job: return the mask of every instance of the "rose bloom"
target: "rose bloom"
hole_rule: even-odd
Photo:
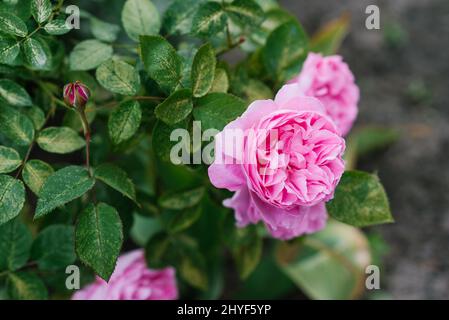
[[[345,142],[331,118],[326,115],[326,110],[317,98],[301,96],[296,85],[286,85],[279,92],[274,100],[261,100],[253,102],[242,116],[231,122],[215,138],[215,159],[208,172],[213,186],[235,192],[233,197],[224,201],[225,206],[234,209],[238,227],[243,227],[251,223],[263,222],[274,237],[282,239],[289,239],[305,234],[316,232],[324,227],[327,219],[325,202],[333,198],[334,191],[344,171],[344,163],[342,156],[345,149]],[[235,139],[235,131],[245,132],[242,139]]]
[[[288,83],[296,83],[298,87],[298,91],[307,96],[312,96],[318,98],[322,103],[326,109],[327,114],[333,119],[343,136],[344,136],[350,131],[357,116],[358,111],[359,89],[354,80],[354,76],[346,63],[344,63],[342,57],[337,55],[325,57],[315,53],[309,53],[307,58],[299,75]]]
[[[83,289],[76,292],[71,299],[76,300],[173,300],[178,298],[178,292],[176,283],[175,272],[174,268],[167,268],[160,270],[152,270],[147,268],[143,250],[135,250],[119,257],[115,271],[110,279],[109,283],[97,277],[96,281]]]

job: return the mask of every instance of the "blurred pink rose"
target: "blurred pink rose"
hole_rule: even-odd
[[[242,116],[228,124],[215,138],[215,161],[209,168],[209,176],[213,185],[218,188],[225,188],[236,193],[233,197],[224,201],[225,206],[234,209],[238,226],[243,227],[251,223],[264,222],[271,234],[276,238],[289,239],[303,234],[315,232],[324,227],[327,217],[325,202],[331,200],[336,187],[344,171],[344,162],[342,158],[345,147],[345,143],[334,123],[326,114],[325,108],[316,98],[302,96],[297,89],[297,85],[286,85],[279,92],[274,100],[261,100],[253,102]],[[244,132],[241,139],[235,137],[237,131]]]
[[[317,98],[322,102],[326,109],[327,114],[333,119],[343,136],[349,132],[357,116],[358,111],[359,89],[354,81],[354,77],[347,64],[343,61],[342,57],[337,55],[325,57],[315,53],[309,53],[307,58],[299,75],[289,82],[298,84],[298,91],[307,96],[312,96]]]
[[[119,257],[116,268],[108,284],[98,276],[95,282],[80,290],[75,293],[72,298],[74,300],[173,300],[178,298],[178,292],[176,283],[175,272],[174,268],[167,268],[160,270],[152,270],[147,268],[143,250],[135,250]]]

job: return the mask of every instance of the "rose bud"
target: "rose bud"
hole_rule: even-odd
[[[90,96],[90,91],[87,86],[80,82],[81,81],[76,81],[76,82],[65,85],[63,91],[64,100],[69,106],[80,109],[84,108]]]

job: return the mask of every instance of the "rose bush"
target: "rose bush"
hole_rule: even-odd
[[[362,295],[364,269],[372,255],[366,236],[356,228],[393,221],[385,192],[376,174],[354,171],[357,157],[391,141],[385,129],[360,128],[348,134],[356,117],[359,92],[350,69],[336,53],[348,28],[348,19],[340,17],[309,38],[301,24],[274,0],[175,0],[77,1],[23,0],[0,2],[0,299],[151,299],[284,298],[298,289],[311,298],[356,298]],[[237,142],[226,134],[234,130],[244,133]],[[211,166],[201,161],[204,153],[215,160]],[[260,284],[273,283],[273,290],[260,290]],[[238,62],[227,53],[240,50]]]

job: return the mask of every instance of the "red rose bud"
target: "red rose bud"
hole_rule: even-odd
[[[64,100],[69,106],[80,109],[84,108],[90,96],[90,91],[87,86],[80,82],[79,80],[74,83],[70,83],[64,86],[63,92]]]

